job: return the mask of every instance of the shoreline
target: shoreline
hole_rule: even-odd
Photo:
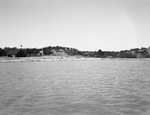
[[[97,58],[91,57],[75,56],[38,56],[40,57],[36,56],[32,56],[34,57],[22,57],[18,58],[10,57],[0,57],[0,63],[9,63],[24,62],[42,62],[57,61],[90,61],[105,60],[113,60],[111,59],[116,60],[123,60],[134,59],[132,58]],[[138,59],[143,60],[150,60],[150,58],[136,58],[133,60],[140,60]]]
[[[56,61],[79,61],[94,60],[101,60],[101,58],[88,58],[80,56],[42,56],[38,57],[24,57],[16,58],[10,57],[12,58],[8,57],[0,57],[0,63],[8,63],[23,62],[41,62]]]

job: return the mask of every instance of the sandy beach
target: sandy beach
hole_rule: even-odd
[[[8,63],[23,62],[40,62],[55,61],[79,61],[94,60],[101,60],[101,58],[87,58],[80,56],[38,56],[40,57],[36,56],[38,57],[24,57],[16,58],[10,57],[12,58],[8,57],[1,57],[0,59],[0,63]]]

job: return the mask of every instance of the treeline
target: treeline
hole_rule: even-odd
[[[40,51],[42,51],[44,55],[49,55],[53,53],[53,51],[59,51],[59,50],[63,51],[68,55],[82,55],[81,51],[78,50],[74,48],[65,47],[57,46],[47,46],[49,47],[37,48],[21,48],[22,49],[20,50],[23,50],[25,52],[26,56],[37,56],[38,55]],[[19,48],[14,47],[10,48],[12,47],[7,47],[3,48],[0,48],[0,56],[7,56],[7,52],[11,51],[12,50],[18,50]]]
[[[120,51],[118,57],[123,58],[150,58],[150,46],[149,48],[145,48],[143,47],[139,49],[140,48],[138,48],[127,50]]]
[[[43,55],[50,55],[54,53],[54,51],[61,51],[65,52],[66,55],[72,55],[70,56],[78,55],[87,57],[91,57],[106,58],[150,58],[150,47],[148,48],[138,48],[127,50],[123,50],[118,52],[114,51],[103,51],[100,49],[97,51],[79,51],[78,49],[66,47],[58,46],[46,46],[48,47],[38,48],[21,48],[21,50],[23,50],[25,52],[26,56],[37,56],[41,50],[43,53]],[[7,56],[7,52],[11,50],[15,50],[19,49],[15,47],[9,48],[11,47],[5,47],[4,49],[0,48],[0,56]]]

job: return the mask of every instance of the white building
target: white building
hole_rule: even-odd
[[[42,50],[40,51],[39,51],[38,55],[41,56],[45,55],[44,54]]]
[[[148,47],[147,51],[150,56],[150,45],[149,48]]]

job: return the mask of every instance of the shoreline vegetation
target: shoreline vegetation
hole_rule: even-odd
[[[128,58],[96,58],[90,57],[74,56],[38,56],[34,57],[36,56],[30,57],[22,57],[18,58],[8,57],[4,56],[6,57],[0,57],[0,63],[13,63],[28,62],[50,62],[65,61],[96,61],[105,60],[114,59],[119,60],[123,60],[130,59]],[[135,58],[137,59],[146,60],[150,60],[150,58]],[[133,59],[133,58],[129,58],[131,59]]]
[[[38,48],[18,48],[14,47],[10,48],[11,47],[5,47],[4,49],[0,48],[0,62],[5,62],[3,63],[12,62],[28,62],[47,61],[69,61],[74,60],[78,61],[91,60],[112,59],[116,59],[125,58],[123,59],[130,58],[140,58],[144,59],[146,58],[150,58],[150,47],[148,48],[143,48],[145,47],[140,48],[136,48],[128,50],[122,50],[117,52],[115,51],[103,51],[100,49],[97,51],[79,51],[78,49],[65,47],[57,46],[51,47],[53,46],[47,46],[49,47]]]
[[[101,60],[101,58],[87,58],[79,56],[35,56],[37,57],[33,56],[35,57],[26,57],[14,58],[4,57],[0,57],[0,63],[7,63],[22,62],[44,62],[53,61],[51,62],[58,61],[83,61],[90,60],[88,61],[93,60]]]

